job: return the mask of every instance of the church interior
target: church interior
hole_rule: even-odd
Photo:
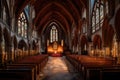
[[[0,0],[0,80],[120,80],[120,22],[120,0]]]

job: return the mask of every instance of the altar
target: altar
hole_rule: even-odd
[[[61,57],[63,52],[63,46],[59,44],[55,41],[55,42],[52,43],[47,46],[47,52],[50,56],[55,57]]]

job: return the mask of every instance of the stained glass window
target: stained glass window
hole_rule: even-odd
[[[92,18],[92,33],[96,32],[95,31],[95,14]]]
[[[95,0],[91,0],[91,8],[92,10]]]
[[[104,15],[103,17],[104,13],[103,5],[101,5],[100,8],[100,19],[103,19]]]
[[[104,17],[104,12],[105,10],[106,12],[106,8],[104,11],[104,3],[103,0],[97,0],[95,3],[94,8],[93,6],[94,10],[93,8],[92,19],[92,33],[93,33],[101,28],[103,23]]]
[[[106,14],[108,14],[109,13],[108,2],[107,0],[106,2]]]
[[[86,36],[87,34],[87,22],[85,20],[82,26],[82,34],[83,32]]]
[[[22,12],[19,17],[18,20],[18,35],[22,37],[27,38],[27,26],[28,26],[26,17],[24,13],[25,12]]]
[[[51,43],[55,41],[58,41],[58,31],[55,25],[53,25],[50,31],[50,41]]]
[[[102,27],[104,15],[104,11],[103,6],[102,4],[100,7],[100,27]]]
[[[99,22],[99,9],[97,7],[96,12],[96,24],[100,23]]]
[[[6,16],[7,18],[6,13],[6,8],[4,6],[3,11],[3,20],[6,21]]]

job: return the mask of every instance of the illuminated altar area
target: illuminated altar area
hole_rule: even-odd
[[[63,45],[62,44],[58,44],[56,41],[50,44],[48,44],[47,48],[47,52],[50,56],[57,57],[61,57],[63,52]]]

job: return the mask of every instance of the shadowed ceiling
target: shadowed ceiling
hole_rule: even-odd
[[[35,15],[36,15],[33,22],[36,27],[36,28],[38,31],[40,33],[45,30],[45,29],[49,24],[53,22],[57,23],[66,34],[69,34],[70,33],[72,24],[75,23],[78,27],[79,23],[80,18],[81,20],[82,9],[87,7],[88,0],[15,0],[15,12],[17,16],[22,12],[25,6],[29,4],[33,6],[35,10]]]

